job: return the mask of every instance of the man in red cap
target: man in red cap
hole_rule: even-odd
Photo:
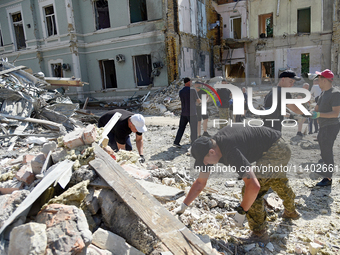
[[[340,129],[339,112],[340,114],[340,92],[338,89],[334,88],[332,84],[334,75],[329,69],[327,69],[321,72],[315,72],[318,76],[319,81],[319,85],[322,91],[321,95],[319,97],[315,110],[312,114],[312,119],[317,119],[320,127],[319,132],[317,138],[320,148],[321,152],[321,160],[318,162],[325,165],[322,166],[322,175],[324,176],[323,180],[316,184],[316,186],[328,186],[332,184],[332,174],[334,170],[333,146]]]

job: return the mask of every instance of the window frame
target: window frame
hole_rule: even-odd
[[[273,13],[269,13],[265,14],[262,14],[258,16],[259,20],[258,34],[259,38],[261,38],[260,35],[264,33],[265,35],[264,39],[265,38],[273,38],[274,36],[274,18]],[[269,17],[269,20],[271,17],[272,21],[272,28],[273,30],[271,36],[268,36],[267,25],[266,26],[266,21]],[[264,32],[261,31],[263,31],[262,28],[264,28]]]
[[[18,5],[11,6],[7,8],[6,9],[8,21],[8,23],[10,34],[11,40],[13,43],[13,51],[17,51],[27,49],[27,44],[26,40],[27,36],[26,35],[25,24],[25,20],[24,18],[21,4],[16,4]],[[12,16],[14,14],[21,12],[19,13],[21,13],[23,28],[24,37],[25,41],[25,48],[21,49],[18,49],[17,44],[17,40],[15,35],[15,31]]]
[[[230,17],[229,22],[230,26],[229,29],[230,35],[229,33],[230,37],[230,38],[234,39],[236,39],[236,38],[234,38],[234,25],[233,27],[234,23],[234,20],[239,19],[240,19],[240,38],[237,38],[237,39],[241,39],[242,37],[242,16],[232,16],[234,17]]]
[[[55,76],[53,74],[52,65],[60,64],[61,68],[61,75],[63,76],[59,77],[61,78],[65,77],[65,75],[64,71],[62,67],[63,63],[63,59],[54,59],[56,60],[52,60],[48,61],[48,68],[50,76],[50,77],[54,77],[59,78]]]
[[[100,28],[100,23],[98,21],[99,14],[98,13],[98,9],[96,3],[97,2],[101,0],[92,0],[93,4],[92,5],[93,11],[94,23],[94,27],[95,31],[97,31],[105,29],[111,28],[110,10],[109,5],[109,1],[107,0],[102,0],[106,2],[107,2],[108,14],[108,16],[109,26],[107,27]]]
[[[311,29],[312,21],[311,23],[312,17],[311,6],[308,7],[297,9],[297,33],[300,34],[311,34],[311,30],[312,28]],[[301,11],[307,11],[305,10],[309,10],[309,30],[308,32],[302,31],[304,32],[300,32],[299,29],[301,29],[301,26],[299,26],[299,15]],[[304,20],[305,22],[305,19]]]
[[[43,30],[43,37],[46,38],[53,38],[59,36],[59,35],[58,16],[56,10],[56,5],[54,0],[42,0],[44,1],[39,1],[39,7],[40,13],[41,23],[43,27],[42,32]],[[45,8],[52,6],[53,6],[55,20],[56,30],[57,34],[53,35],[48,35],[47,20],[46,22]]]

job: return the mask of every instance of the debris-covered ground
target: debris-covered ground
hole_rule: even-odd
[[[190,170],[192,164],[189,149],[189,127],[181,140],[182,148],[172,146],[178,127],[180,107],[178,92],[183,83],[179,81],[150,95],[143,97],[137,102],[146,118],[148,130],[143,136],[146,162],[141,164],[134,144],[134,152],[121,151],[113,154],[102,140],[103,128],[99,129],[94,125],[103,111],[98,111],[93,115],[78,110],[78,106],[56,90],[52,90],[49,83],[6,63],[1,63],[0,96],[1,105],[0,126],[1,130],[0,149],[0,231],[1,235],[0,254],[168,254],[167,250],[182,250],[180,254],[215,254],[211,247],[223,254],[339,254],[340,246],[340,201],[338,173],[334,179],[332,187],[314,188],[315,183],[321,178],[310,169],[311,163],[317,163],[320,151],[314,135],[296,136],[296,128],[283,128],[283,137],[290,142],[292,150],[290,183],[296,194],[296,206],[302,217],[296,221],[282,220],[282,201],[272,192],[266,198],[266,208],[268,215],[270,240],[266,242],[254,241],[248,238],[250,232],[246,223],[244,228],[237,228],[232,220],[234,209],[240,201],[243,182],[234,176],[221,173],[212,174],[204,191],[181,216],[176,216],[182,224],[169,214],[182,202],[197,174]],[[210,135],[218,131],[212,127],[212,120],[217,113],[217,108],[210,103],[209,110],[211,116],[209,124]],[[339,166],[340,142],[339,138],[334,145],[335,164]],[[254,101],[260,106],[264,91],[257,91]],[[184,225],[202,239],[193,240],[190,232],[186,232]],[[182,245],[189,245],[193,251],[185,253]]]

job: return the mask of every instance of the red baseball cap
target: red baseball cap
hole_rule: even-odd
[[[328,69],[325,69],[325,70],[321,72],[317,72],[317,70],[315,73],[320,76],[324,76],[322,77],[326,78],[330,80],[333,80],[334,75],[332,71]]]

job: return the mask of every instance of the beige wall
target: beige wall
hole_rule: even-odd
[[[249,1],[249,38],[259,38],[259,16],[264,14],[273,13],[274,36],[281,36],[284,34],[297,34],[297,10],[309,7],[311,7],[311,33],[317,33],[322,32],[322,22],[323,18],[322,5],[323,1],[319,0],[303,0],[295,1],[281,0],[279,8],[279,16],[277,16],[278,1],[268,0],[256,0],[252,1]]]

